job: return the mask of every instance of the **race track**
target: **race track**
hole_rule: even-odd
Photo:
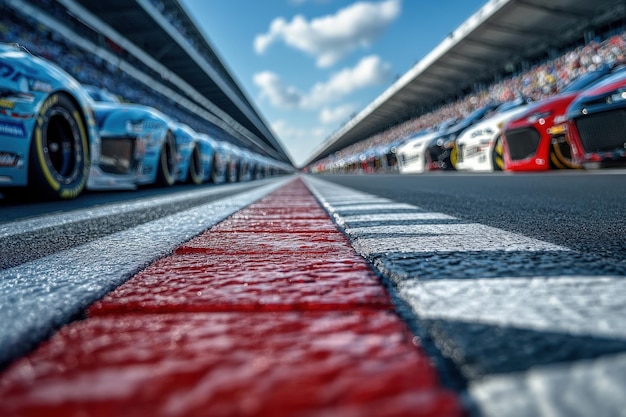
[[[168,256],[177,247],[210,229],[218,233],[228,230],[241,238],[239,244],[266,248],[268,262],[277,262],[266,230],[270,225],[296,233],[308,223],[309,243],[292,243],[291,250],[318,253],[315,248],[329,242],[313,239],[312,227],[319,233],[331,232],[316,215],[307,219],[307,204],[319,204],[356,252],[376,274],[389,295],[393,311],[410,330],[432,363],[443,388],[432,388],[440,400],[446,389],[456,393],[464,408],[475,416],[589,416],[624,416],[626,408],[626,329],[623,296],[626,292],[625,172],[601,171],[516,175],[504,174],[474,175],[451,173],[413,176],[377,175],[284,177],[247,184],[174,190],[164,196],[120,194],[112,204],[81,197],[59,212],[43,215],[42,205],[0,205],[0,238],[2,242],[0,281],[0,319],[7,324],[0,332],[1,361],[10,372],[0,382],[9,392],[17,371],[10,364],[24,355],[37,355],[36,345],[68,324],[85,318],[87,308],[100,315],[93,305],[156,260]],[[300,209],[297,222],[275,216],[264,222],[244,210],[275,194],[274,205]],[[324,310],[347,311],[336,298],[336,289],[315,292]],[[286,291],[279,310],[309,309]],[[357,304],[375,311],[386,308],[378,298]],[[237,246],[233,242],[212,248],[224,257]],[[149,299],[132,308],[149,308]],[[342,286],[343,269],[335,273]],[[328,252],[347,253],[337,247]],[[263,264],[256,251],[254,262]],[[286,190],[298,190],[292,197]],[[304,265],[292,265],[294,272]],[[281,245],[290,245],[285,236]]]

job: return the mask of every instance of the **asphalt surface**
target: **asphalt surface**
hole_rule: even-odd
[[[16,266],[29,261],[99,239],[108,235],[165,217],[197,206],[205,204],[265,185],[268,181],[256,181],[251,183],[193,186],[179,185],[169,188],[144,188],[136,191],[120,192],[87,192],[76,199],[67,201],[37,202],[0,201],[0,269]],[[59,221],[50,220],[51,216],[63,219]]]
[[[626,170],[613,170],[609,171],[557,171],[533,174],[511,174],[507,173],[469,174],[454,172],[420,175],[325,175],[320,178],[365,192],[418,206],[428,210],[445,213],[462,219],[487,225],[565,246],[577,251],[592,253],[612,261],[623,262],[626,257]]]

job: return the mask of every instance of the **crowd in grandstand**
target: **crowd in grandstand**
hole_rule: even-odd
[[[481,107],[489,102],[498,102],[510,100],[518,96],[527,97],[538,100],[557,93],[574,79],[583,74],[594,69],[600,64],[624,60],[626,56],[626,33],[623,29],[609,33],[604,36],[564,52],[556,58],[539,63],[528,70],[517,73],[474,92],[456,101],[441,106],[435,110],[411,119],[385,131],[338,151],[333,158],[339,159],[362,153],[370,149],[405,138],[416,132],[433,127],[447,120],[463,118],[476,108]]]

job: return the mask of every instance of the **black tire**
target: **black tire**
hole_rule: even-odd
[[[63,200],[75,198],[83,192],[86,186],[90,169],[89,140],[85,124],[78,107],[67,95],[60,93],[53,93],[45,100],[37,117],[31,140],[29,159],[29,171],[28,188],[38,197],[46,199],[56,199]]]
[[[211,168],[211,173],[210,178],[211,180],[214,184],[218,184],[222,182],[220,176],[219,178],[218,174],[217,156],[215,155],[214,155]]]
[[[159,159],[159,163],[157,167],[156,185],[162,187],[168,187],[174,185],[176,178],[175,174],[176,170],[176,154],[173,136],[169,131],[165,140],[161,148]]]
[[[190,158],[187,179],[188,182],[192,184],[199,185],[203,183],[204,181],[202,169],[202,163],[201,154],[199,149],[196,145],[192,151]]]
[[[240,168],[239,164],[237,164],[233,165],[229,164],[227,177],[227,182],[234,183],[240,182],[239,181],[239,176]]]
[[[504,150],[502,137],[500,134],[496,140],[494,147],[492,151],[492,165],[494,171],[504,171]]]

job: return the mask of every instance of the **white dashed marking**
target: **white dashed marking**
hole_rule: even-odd
[[[486,417],[535,417],[539,416],[562,417],[587,417],[592,416],[615,417],[626,417],[626,408],[624,402],[624,395],[626,384],[626,354],[618,354],[591,360],[580,361],[572,364],[560,364],[533,368],[526,372],[488,377],[481,381],[470,385],[469,392],[473,402],[480,411],[480,415]]]
[[[382,213],[346,216],[342,216],[337,220],[341,220],[341,224],[348,224],[360,222],[374,222],[397,221],[409,221],[432,220],[454,220],[457,218],[440,213],[420,212],[415,212],[413,213]]]
[[[558,332],[563,334],[586,335],[626,340],[626,305],[620,297],[615,297],[615,294],[626,294],[626,280],[621,277],[586,277],[558,276],[556,277],[512,278],[457,280],[404,281],[398,284],[398,290],[421,318],[474,322],[542,331]]]

